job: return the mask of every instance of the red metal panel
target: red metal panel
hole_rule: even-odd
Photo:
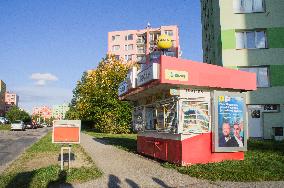
[[[137,144],[138,152],[139,152],[146,155],[153,157],[154,157],[155,149],[154,145],[155,141],[155,138],[148,137],[144,137],[138,136],[137,139]]]
[[[184,165],[202,163],[206,163],[219,162],[225,160],[243,160],[244,158],[244,152],[232,152],[224,153],[226,152],[220,153],[213,153],[212,150],[212,144],[211,139],[212,133],[204,133],[206,134],[201,134],[191,138],[186,139],[182,141],[182,164]]]
[[[167,140],[159,139],[155,139],[154,146],[154,157],[162,160],[167,161],[167,157],[168,151],[167,152],[168,147],[167,144]]]
[[[160,73],[161,83],[176,84],[204,87],[221,88],[229,89],[248,90],[256,90],[256,74],[232,69],[230,69],[205,63],[197,62],[166,56],[161,56],[161,60]],[[181,81],[179,80],[172,80],[166,79],[165,71],[166,69],[176,71],[186,71],[188,74],[188,80]]]
[[[167,160],[168,161],[172,163],[181,164],[182,154],[182,146],[181,141],[177,140],[167,140],[168,149]]]

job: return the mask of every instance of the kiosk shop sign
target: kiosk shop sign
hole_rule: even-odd
[[[118,92],[118,96],[120,96],[128,92],[128,90],[136,87],[137,70],[137,68],[136,67],[132,67],[134,68],[130,69],[125,80],[119,84]]]
[[[148,67],[143,70],[140,71],[137,75],[137,86],[140,86],[153,80],[158,79],[159,79],[159,65],[158,63],[154,63],[152,64]]]

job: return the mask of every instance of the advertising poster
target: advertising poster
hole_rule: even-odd
[[[182,102],[181,109],[182,117],[183,129],[183,133],[205,133],[209,131],[210,129],[210,125],[209,120],[210,122],[209,113],[209,106],[208,102],[202,101],[189,101],[185,100],[183,101]]]
[[[239,96],[229,96],[223,95],[225,96],[218,96],[218,133],[217,131],[218,137],[218,147],[231,147],[240,148],[244,147],[244,109],[244,98]]]

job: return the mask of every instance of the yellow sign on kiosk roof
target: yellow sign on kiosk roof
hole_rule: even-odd
[[[157,40],[157,45],[159,49],[168,49],[172,47],[172,41],[171,37],[165,34],[162,34],[162,36],[161,34]]]

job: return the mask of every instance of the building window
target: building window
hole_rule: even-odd
[[[239,70],[249,72],[256,73],[257,81],[257,87],[269,87],[269,80],[268,71],[268,67],[250,67],[242,68],[244,67],[240,68],[239,69]]]
[[[166,51],[165,54],[167,56],[175,57],[176,55],[176,53],[172,51]]]
[[[274,136],[283,136],[283,127],[272,127],[272,128],[274,131]]]
[[[131,40],[133,40],[133,34],[128,34],[130,35],[126,35],[125,38],[126,41]]]
[[[173,31],[171,30],[165,30],[165,34],[169,36],[173,36]]]
[[[144,46],[140,46],[138,47],[137,48],[137,52],[140,53],[145,53],[145,49]]]
[[[137,37],[137,41],[136,41],[138,44],[145,43],[145,41],[146,37],[141,35],[140,35],[138,36]]]
[[[120,59],[120,56],[119,55],[115,55],[115,59],[118,60]]]
[[[236,49],[260,49],[267,48],[267,39],[266,32],[264,31],[238,31],[240,32],[236,32]]]
[[[119,40],[120,36],[121,35],[115,35],[113,36],[112,37],[112,41],[115,41]]]
[[[129,61],[132,60],[132,55],[125,55],[125,60]]]
[[[137,61],[140,63],[145,63],[146,61],[146,56],[144,55],[137,55]]]
[[[113,46],[112,47],[112,51],[117,51],[121,48],[120,47],[119,45],[115,45]]]
[[[264,12],[264,0],[234,0],[233,6],[234,10],[234,13],[249,13]]]
[[[132,50],[133,50],[133,44],[128,44],[130,45],[125,45],[125,51]]]

